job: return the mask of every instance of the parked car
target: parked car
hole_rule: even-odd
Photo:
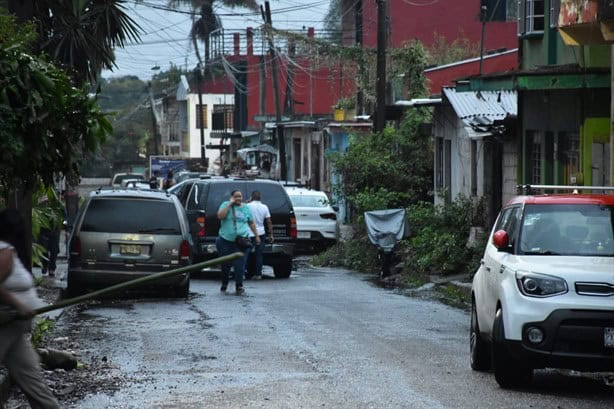
[[[186,215],[184,210],[176,196],[161,191],[128,189],[111,189],[92,191],[78,214],[71,236],[69,246],[69,260],[67,280],[67,291],[70,296],[78,295],[86,290],[115,284],[144,276],[185,266],[191,264],[192,258],[191,252],[192,240]],[[188,296],[190,277],[187,273],[155,282],[155,286],[175,295],[183,297]]]
[[[111,186],[114,187],[123,187],[121,183],[125,180],[140,180],[145,181],[144,175],[143,174],[135,173],[116,173],[113,177],[111,182]]]
[[[522,386],[530,382],[534,369],[547,367],[572,369],[582,371],[611,371],[614,367],[614,305],[611,300],[614,295],[614,195],[562,194],[517,196],[503,207],[491,232],[480,266],[473,278],[470,344],[471,366],[474,370],[494,369],[495,379],[503,388]]]
[[[181,171],[176,174],[174,178],[176,183],[179,183],[187,179],[194,178],[206,177],[210,175],[204,172],[182,171]]]
[[[325,192],[292,186],[286,186],[285,188],[290,198],[295,212],[297,223],[297,249],[306,250],[321,250],[334,245],[337,241],[339,230],[336,211],[330,204],[328,197]]]
[[[264,265],[273,266],[275,278],[287,278],[291,275],[296,237],[296,221],[293,208],[287,193],[281,184],[272,180],[260,179],[209,177],[211,178],[188,179],[172,187],[169,192],[177,195],[180,201],[184,206],[190,223],[194,247],[194,257],[199,261],[206,260],[216,257],[217,252],[215,242],[220,224],[217,218],[217,211],[221,203],[229,198],[232,191],[237,189],[241,191],[246,202],[253,191],[258,190],[262,195],[262,202],[269,207],[273,226],[274,242],[265,244],[263,259]],[[253,263],[248,260],[248,276],[253,273]]]
[[[149,182],[141,180],[129,179],[128,180],[124,180],[122,183],[123,187],[127,188],[138,189],[151,190],[152,188]]]

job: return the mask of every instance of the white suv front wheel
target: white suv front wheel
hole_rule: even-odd
[[[472,370],[481,371],[489,370],[491,367],[491,352],[488,344],[482,339],[477,318],[477,313],[475,304],[475,300],[472,300],[470,337],[470,362]]]
[[[533,369],[526,363],[516,358],[511,355],[505,342],[505,337],[503,317],[503,312],[500,307],[496,313],[493,326],[493,334],[492,361],[497,383],[503,388],[516,388],[528,386],[532,380]]]

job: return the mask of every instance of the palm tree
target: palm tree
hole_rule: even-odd
[[[197,44],[197,40],[203,41],[205,49],[205,56],[204,65],[206,68],[211,57],[210,48],[211,37],[218,30],[222,28],[221,20],[214,10],[214,5],[216,5],[216,0],[170,0],[169,5],[173,7],[182,4],[189,4],[195,13],[192,20],[192,27],[190,35],[200,64],[203,66],[203,62]],[[256,11],[260,10],[256,0],[219,0],[223,5],[230,8],[242,7]]]
[[[111,68],[115,66],[114,47],[124,47],[127,40],[139,41],[139,26],[124,11],[123,0],[0,0],[0,6],[7,9],[17,16],[19,22],[30,22],[35,24],[39,37],[34,51],[47,53],[54,61],[70,74],[74,84],[81,85],[88,81],[94,83],[103,68]],[[8,207],[18,208],[26,221],[27,227],[31,228],[32,216],[32,198],[34,185],[9,186],[11,200],[7,203]],[[28,239],[28,262],[31,258],[31,250],[32,238],[29,234]]]
[[[115,67],[115,56],[113,51],[115,47],[124,47],[128,41],[138,42],[140,27],[133,19],[126,14],[123,0],[5,0],[0,3],[8,3],[8,9],[19,16],[22,21],[32,20],[36,23],[39,34],[39,49],[47,54],[58,64],[70,73],[78,85],[88,81],[95,84],[102,69],[111,69]]]

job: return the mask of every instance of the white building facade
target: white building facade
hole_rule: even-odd
[[[234,100],[233,90],[227,93],[202,92],[202,105],[199,101],[198,89],[192,89],[186,78],[182,76],[177,91],[177,100],[179,104],[179,122],[181,137],[181,156],[185,158],[201,158],[201,146],[205,146],[205,156],[208,160],[210,171],[219,170],[221,147],[228,143],[228,137],[233,132]],[[198,114],[202,112],[202,117]],[[204,138],[204,143],[200,140]]]

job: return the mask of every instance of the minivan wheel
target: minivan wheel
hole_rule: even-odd
[[[490,349],[488,343],[484,341],[481,335],[477,318],[477,313],[475,304],[475,300],[472,300],[470,337],[470,362],[472,370],[481,371],[490,370],[491,364]]]
[[[81,283],[75,279],[68,273],[67,280],[67,286],[65,292],[65,298],[73,298],[78,296],[84,294],[85,288],[82,283]]]
[[[185,279],[183,283],[173,288],[173,295],[178,298],[184,298],[188,297],[189,293],[189,289],[190,281],[189,277]]]
[[[289,260],[281,263],[276,264],[273,266],[274,274],[276,278],[281,279],[289,278],[291,274],[292,266],[292,261],[290,258]]]
[[[505,388],[514,388],[525,387],[529,385],[532,379],[533,369],[526,363],[511,356],[504,342],[504,326],[502,310],[498,308],[495,318],[493,328],[493,337],[492,362],[495,374],[495,378],[500,387]]]

